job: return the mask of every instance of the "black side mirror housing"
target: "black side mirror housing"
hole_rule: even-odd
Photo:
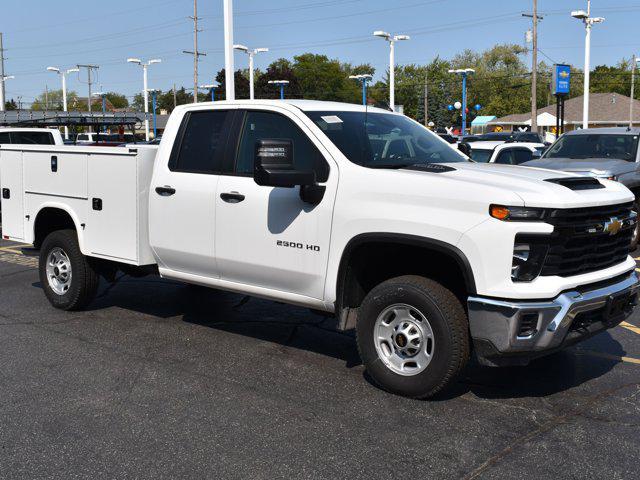
[[[467,157],[471,157],[471,148],[469,144],[464,142],[462,142],[458,144],[458,150],[465,154]]]
[[[532,160],[536,160],[541,158],[543,153],[538,150],[534,150],[536,151],[532,152]]]
[[[254,169],[254,180],[258,185],[266,186],[292,188],[299,185],[314,185],[316,182],[315,173],[311,171],[297,171],[294,166],[293,159],[293,143],[291,140],[275,139],[264,139],[256,142]]]

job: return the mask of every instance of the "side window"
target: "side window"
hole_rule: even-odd
[[[498,156],[495,161],[496,164],[513,164],[513,150],[511,149],[506,149],[508,150],[504,150],[498,154]]]
[[[225,144],[224,139],[224,128],[228,115],[227,111],[212,110],[208,111],[193,111],[185,118],[178,134],[179,142],[177,142],[172,153],[169,165],[171,171],[208,174],[220,172],[221,168]]]
[[[37,144],[42,145],[53,144],[53,137],[51,133],[47,132],[13,132],[13,143],[20,144]]]
[[[288,139],[293,141],[293,147],[294,163],[296,170],[316,172],[317,181],[324,182],[328,179],[329,167],[322,155],[308,137],[290,120],[284,116],[277,113],[269,112],[248,111],[245,117],[237,156],[235,173],[241,175],[251,175],[254,169],[255,147],[257,141],[265,139]]]
[[[519,165],[525,162],[532,160],[532,154],[534,153],[527,149],[518,149],[514,151],[514,155],[513,162],[515,165]]]
[[[4,132],[4,133],[0,133],[0,144],[11,144],[10,132]]]

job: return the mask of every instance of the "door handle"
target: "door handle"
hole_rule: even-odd
[[[224,193],[220,194],[220,198],[224,201],[228,203],[235,204],[244,201],[245,197],[245,196],[237,192],[231,192],[229,193]]]
[[[173,188],[169,186],[165,186],[163,187],[156,187],[155,189],[156,193],[160,195],[161,196],[170,196],[175,194],[176,190]]]

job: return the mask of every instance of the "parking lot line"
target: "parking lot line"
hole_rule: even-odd
[[[633,357],[620,356],[607,353],[589,350],[585,350],[577,349],[578,353],[596,357],[605,358],[605,359],[614,360],[626,363],[637,364],[635,365],[640,365],[640,359],[632,358]]]
[[[621,327],[631,331],[637,334],[640,334],[640,327],[639,327],[624,321],[620,323],[620,325]]]

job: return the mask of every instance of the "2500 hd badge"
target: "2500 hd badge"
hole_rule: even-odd
[[[314,245],[304,244],[296,242],[292,242],[279,240],[277,242],[277,246],[293,248],[298,249],[303,249],[310,250],[315,252],[319,252],[320,250],[320,246]]]

